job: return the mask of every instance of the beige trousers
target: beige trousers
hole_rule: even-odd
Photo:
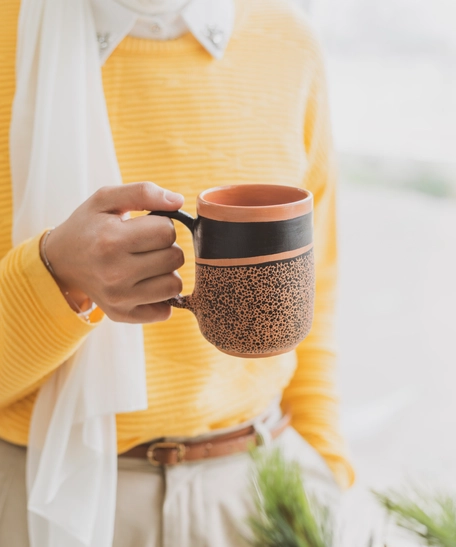
[[[113,547],[239,547],[243,545],[242,534],[246,532],[245,519],[252,510],[252,500],[248,486],[251,461],[247,453],[199,462],[182,464],[164,469],[153,467],[146,460],[119,458],[115,538]],[[27,531],[25,469],[26,450],[0,440],[0,547],[29,547]],[[332,504],[338,503],[339,491],[324,461],[290,426],[272,444],[281,446],[287,458],[299,461],[302,465],[307,486],[319,497]]]

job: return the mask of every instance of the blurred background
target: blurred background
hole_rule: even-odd
[[[340,165],[340,278],[339,331],[340,355],[339,380],[342,402],[342,422],[358,474],[357,485],[346,498],[347,514],[356,515],[357,525],[346,547],[364,545],[361,534],[371,526],[375,511],[368,502],[370,488],[384,489],[412,482],[434,489],[443,488],[456,494],[456,64],[456,1],[444,0],[301,0],[320,36],[326,58],[335,142]],[[410,544],[405,539],[394,546]]]

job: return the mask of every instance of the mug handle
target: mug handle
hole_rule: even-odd
[[[184,211],[179,210],[170,212],[166,211],[152,211],[147,215],[162,216],[167,217],[174,220],[177,220],[186,226],[191,232],[193,235],[195,224],[196,219],[189,214]],[[195,313],[194,308],[192,305],[192,295],[179,295],[165,301],[168,304],[174,307],[187,309]]]

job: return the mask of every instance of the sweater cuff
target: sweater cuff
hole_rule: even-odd
[[[337,483],[341,488],[341,489],[346,490],[351,487],[354,483],[356,478],[354,469],[348,459],[344,459],[339,457],[327,457],[325,459],[328,466],[332,471],[334,476]]]
[[[33,293],[32,298],[37,304],[42,317],[41,322],[43,327],[45,326],[48,333],[58,338],[59,333],[70,341],[75,342],[83,338],[94,329],[97,324],[101,321],[104,315],[99,309],[95,309],[90,318],[90,323],[81,317],[70,307],[60,289],[40,257],[40,241],[45,231],[39,235],[29,240],[23,244],[22,261],[22,270],[27,289]]]

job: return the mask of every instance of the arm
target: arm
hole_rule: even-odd
[[[55,276],[50,274],[40,257],[40,235],[25,242],[8,252],[0,262],[0,411],[11,410],[16,402],[24,400],[31,401],[36,390],[56,368],[72,355],[95,325],[84,322],[69,306],[59,287],[77,297],[82,294],[98,304],[111,319],[122,322],[139,323],[153,322],[168,319],[172,309],[162,301],[179,293],[182,285],[175,270],[183,264],[183,253],[174,243],[175,238],[174,227],[169,219],[158,217],[141,217],[126,220],[124,213],[130,210],[158,209],[175,210],[182,206],[183,196],[167,192],[149,182],[115,187],[107,187],[97,192],[77,209],[66,221],[52,231],[46,243],[46,253]]]
[[[303,185],[314,193],[314,231],[316,275],[316,294],[314,320],[309,337],[297,347],[297,369],[291,382],[284,392],[283,403],[293,409],[293,426],[325,459],[340,484],[345,487],[351,485],[354,479],[353,470],[345,456],[345,447],[338,429],[338,419],[339,407],[335,389],[334,375],[336,362],[334,335],[335,304],[337,272],[336,217],[336,191],[334,157],[332,147],[323,64],[317,46],[315,46],[316,56],[307,104],[304,131],[304,142],[308,160],[308,167]]]
[[[81,319],[68,305],[60,290],[40,259],[39,247],[40,235],[25,242],[7,253],[0,262],[0,408],[7,406],[36,390],[48,375],[52,372],[74,352],[94,326]]]

